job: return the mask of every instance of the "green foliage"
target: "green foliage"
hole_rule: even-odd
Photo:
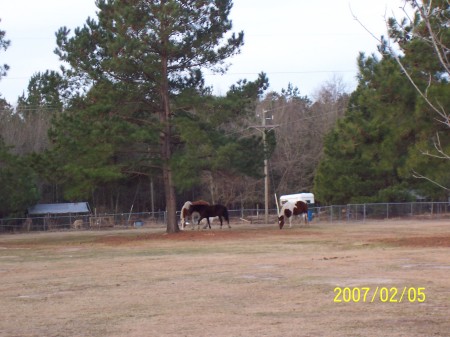
[[[147,2],[118,0],[110,1],[101,0],[96,3],[98,7],[98,20],[88,19],[83,27],[75,29],[75,36],[70,37],[70,30],[63,26],[57,33],[57,55],[73,67],[66,72],[72,77],[77,76],[93,80],[104,79],[129,83],[141,89],[144,96],[152,100],[160,100],[162,86],[167,80],[171,92],[176,93],[188,86],[194,84],[201,68],[213,68],[223,72],[227,67],[220,67],[226,58],[238,53],[243,43],[243,32],[225,38],[232,25],[228,18],[233,2],[225,0],[205,1],[172,0],[161,2]]]
[[[384,38],[379,49],[385,57],[379,62],[375,57],[367,58],[361,55],[358,62],[360,71],[358,88],[354,94],[346,117],[333,132],[325,148],[325,155],[316,176],[315,187],[319,199],[332,203],[336,202],[343,203],[359,200],[384,201],[401,201],[410,200],[415,193],[432,199],[448,200],[448,190],[440,186],[450,186],[450,162],[448,156],[450,152],[450,139],[448,117],[448,112],[450,105],[450,92],[448,62],[445,56],[450,42],[450,29],[448,25],[449,3],[445,1],[421,2],[407,1],[415,12],[412,20],[405,19],[400,22],[393,18],[389,19],[389,38],[397,43],[404,55],[398,59]],[[368,185],[364,189],[358,188],[361,178],[372,180],[372,186]],[[345,157],[345,147],[353,147],[354,151],[351,157]],[[338,183],[345,179],[351,188]],[[401,62],[403,68],[401,73],[397,61]],[[359,134],[353,131],[358,128],[363,132]],[[411,77],[406,79],[405,72]],[[333,174],[338,176],[334,181]]]
[[[38,195],[35,176],[26,159],[15,156],[10,153],[8,148],[0,137],[0,218],[16,216],[23,216],[25,213],[27,208],[35,204],[38,199]]]
[[[63,105],[63,97],[62,97],[67,86],[66,82],[58,72],[48,70],[43,73],[37,73],[32,76],[29,82],[27,90],[28,94],[27,96],[23,95],[18,98],[18,111],[24,110],[25,113],[38,110],[39,107],[48,109],[52,111],[62,111]]]
[[[146,142],[148,147],[151,142],[155,142],[155,128],[140,128],[133,120],[143,116],[138,104],[123,105],[123,100],[126,95],[120,86],[116,87],[110,83],[101,83],[92,88],[87,96],[71,103],[72,107],[56,118],[50,131],[49,135],[54,145],[51,149],[35,160],[36,168],[46,180],[64,186],[64,194],[66,198],[72,200],[89,198],[94,191],[99,187],[109,183],[118,181],[124,178],[126,171],[130,171],[137,167],[142,159],[133,153],[143,148]]]
[[[431,83],[448,82],[448,78],[444,74],[449,75],[447,53],[448,47],[450,44],[450,28],[448,25],[450,10],[450,6],[449,2],[444,0],[428,1],[423,2],[408,0],[407,2],[414,11],[414,15],[411,20],[404,19],[399,22],[394,18],[390,18],[388,22],[389,26],[389,37],[398,44],[404,53],[404,64],[406,68],[413,76],[415,81],[422,80],[422,83],[418,83],[420,88],[425,89]],[[436,44],[431,43],[434,40]]]
[[[190,90],[195,93],[203,93],[201,70],[207,68],[222,72],[226,70],[224,63],[227,58],[238,53],[243,43],[243,33],[230,33],[232,26],[229,16],[232,5],[231,0],[218,0],[210,1],[198,0],[138,1],[116,0],[97,0],[98,20],[88,19],[83,27],[75,29],[74,36],[70,37],[70,30],[64,27],[57,32],[57,52],[61,60],[68,62],[72,68],[65,71],[68,77],[83,79],[88,84],[108,83],[127,86],[130,93],[125,95],[129,99],[132,95],[136,100],[129,100],[117,110],[119,115],[124,115],[128,125],[132,124],[132,138],[146,137],[144,132],[135,130],[150,127],[152,131],[158,130],[159,153],[155,152],[153,147],[143,150],[149,153],[149,167],[157,164],[162,172],[168,217],[168,232],[176,231],[175,208],[176,204],[171,167],[173,147],[177,142],[178,135],[173,134],[173,119],[174,99],[183,92]],[[126,109],[130,102],[137,102],[142,116],[136,116],[137,110],[130,112],[123,114],[122,108]]]
[[[191,95],[189,101],[180,97],[176,100],[177,105],[184,108],[176,112],[176,117],[174,121],[179,139],[178,147],[171,161],[176,186],[182,191],[190,189],[201,184],[201,172],[211,171],[231,175],[243,175],[260,178],[262,174],[264,155],[264,149],[261,136],[240,138],[241,134],[254,110],[257,99],[268,86],[268,81],[265,74],[260,74],[258,78],[254,81],[243,80],[232,86],[225,97],[216,97],[209,95]]]
[[[10,40],[8,40],[5,38],[6,34],[6,32],[2,30],[0,30],[0,49],[6,50],[9,46],[10,44]],[[2,65],[0,65],[0,81],[3,76],[6,76],[7,71],[9,70],[9,66],[6,64]],[[0,21],[1,23],[1,19]]]
[[[409,188],[409,183],[408,185],[406,182],[395,185],[387,187],[379,192],[377,195],[377,201],[392,202],[411,202],[415,201],[414,191]]]
[[[324,155],[316,173],[314,189],[318,199],[325,203],[342,204],[353,202],[378,202],[411,200],[413,190],[434,199],[445,199],[445,193],[437,188],[413,178],[413,170],[419,170],[423,174],[448,181],[448,161],[443,160],[439,161],[422,153],[431,150],[430,134],[436,132],[445,133],[441,125],[428,115],[429,109],[423,103],[414,89],[401,73],[394,60],[387,56],[380,61],[373,57],[367,58],[361,54],[359,61],[360,71],[358,88],[352,95],[346,115],[326,137]],[[442,102],[447,102],[450,91],[448,84],[443,83],[434,89],[440,92]],[[441,135],[441,140],[448,150],[449,139],[447,133]]]

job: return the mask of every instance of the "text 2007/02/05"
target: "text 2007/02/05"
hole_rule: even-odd
[[[401,288],[395,287],[334,287],[334,303],[347,303],[351,302],[355,303],[364,302],[372,303],[377,301],[385,303],[400,303],[404,302],[415,303],[422,303],[426,301],[425,287],[406,287]]]

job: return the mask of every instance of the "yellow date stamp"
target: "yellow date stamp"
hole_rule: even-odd
[[[426,299],[425,287],[382,287],[376,286],[378,287],[334,287],[334,303],[372,303],[376,302],[389,303],[400,303],[404,302],[415,303],[423,303]]]

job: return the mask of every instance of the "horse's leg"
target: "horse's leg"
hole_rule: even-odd
[[[204,221],[204,224],[203,229],[206,229],[208,225],[208,222],[206,221]],[[211,219],[209,217],[206,219]]]
[[[194,212],[190,215],[191,224],[192,228],[192,230],[195,230],[195,226],[196,218],[195,214],[198,214]]]
[[[197,230],[200,230],[200,224],[202,219],[203,219],[201,215],[200,216],[197,223]]]
[[[210,230],[211,228],[211,226],[210,221],[208,216],[206,217],[209,228]]]
[[[180,219],[180,229],[183,230],[184,230],[185,224],[184,225],[185,219],[186,218],[183,214],[183,209],[181,210]]]
[[[229,218],[228,211],[226,211],[223,215],[225,219],[227,222],[228,228],[231,229],[230,223],[229,222]]]
[[[200,230],[200,226],[203,219],[204,219],[200,213],[195,213],[197,217],[198,221],[197,222],[197,230]],[[193,223],[193,229],[195,229],[195,225],[194,218],[192,219]]]
[[[294,216],[290,216],[289,219],[289,228],[293,227],[292,226],[292,217]]]
[[[222,229],[223,222],[222,221],[222,216],[219,215],[220,225],[220,229]]]
[[[207,221],[204,221],[204,225],[203,225],[202,229],[206,229],[208,225]]]
[[[229,219],[227,218],[226,217],[228,228],[231,229],[231,227],[229,223]]]
[[[183,219],[183,223],[182,225],[183,229],[186,229],[187,228],[187,224],[189,217],[191,221],[191,224],[193,220],[192,215],[188,215]]]
[[[214,219],[213,217],[208,217],[208,218],[210,222],[210,224],[212,224]],[[205,222],[205,224],[203,228],[204,229],[206,229],[208,225],[209,224]]]

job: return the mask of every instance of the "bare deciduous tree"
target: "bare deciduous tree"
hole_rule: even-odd
[[[314,104],[309,98],[300,96],[297,89],[290,86],[279,95],[273,93],[261,103],[261,107],[267,109],[273,118],[273,123],[279,125],[276,130],[276,148],[270,160],[272,184],[278,194],[294,193],[312,190],[315,171],[321,158],[324,137],[335,124],[338,118],[343,116],[348,100],[348,96],[345,92],[345,86],[341,79],[335,78],[325,84],[316,92]]]
[[[13,147],[12,152],[19,155],[26,155],[34,152],[38,153],[48,148],[49,146],[48,132],[51,122],[52,115],[44,111],[35,111],[23,115],[14,111],[11,107],[3,106],[0,111],[0,135],[4,140],[6,144]]]

